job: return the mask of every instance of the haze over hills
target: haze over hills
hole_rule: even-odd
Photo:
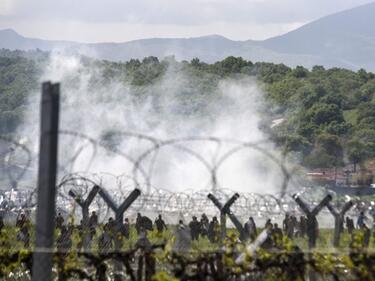
[[[325,17],[305,25],[289,33],[262,41],[234,41],[218,35],[181,39],[164,39],[158,38],[137,40],[123,43],[99,43],[87,44],[64,41],[56,41],[26,38],[10,29],[0,31],[0,48],[27,50],[36,49],[47,51],[55,49],[60,49],[70,53],[77,53],[96,58],[117,61],[124,61],[134,58],[140,59],[147,56],[156,56],[160,58],[173,54],[177,60],[190,60],[196,57],[203,61],[211,63],[222,59],[228,56],[241,56],[247,60],[280,63],[284,63],[291,66],[302,65],[309,67],[316,65],[323,65],[327,67],[343,67],[353,69],[364,68],[371,71],[375,71],[375,16],[375,2]]]

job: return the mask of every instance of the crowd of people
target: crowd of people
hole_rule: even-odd
[[[100,224],[97,213],[94,210],[86,221],[81,220],[80,225],[75,225],[70,221],[63,217],[62,213],[58,213],[55,219],[55,225],[58,235],[56,239],[56,246],[59,251],[69,251],[73,245],[73,234],[76,232],[79,238],[78,249],[91,249],[95,238],[100,252],[107,252],[119,245],[117,243],[130,238],[131,224],[128,217],[120,221],[110,217],[105,224]],[[304,216],[297,217],[290,214],[286,214],[281,227],[270,219],[266,220],[264,227],[257,227],[254,218],[250,217],[243,225],[243,229],[247,237],[250,241],[254,241],[258,235],[258,231],[264,228],[268,230],[269,236],[268,243],[274,244],[284,236],[290,239],[299,238],[304,238],[308,232],[307,218]],[[219,221],[215,215],[210,219],[203,213],[198,221],[197,216],[193,216],[191,221],[185,225],[181,219],[176,227],[180,229],[185,229],[190,232],[191,240],[195,241],[201,238],[206,238],[212,243],[216,243],[220,241],[221,233],[221,229]],[[138,212],[134,225],[138,237],[146,237],[147,232],[154,230],[160,234],[170,228],[174,228],[174,226],[168,226],[160,214],[154,221]],[[364,212],[360,212],[355,226],[353,218],[346,217],[345,221],[340,230],[342,232],[346,230],[351,236],[356,228],[364,232],[364,246],[368,246],[370,241],[371,231],[367,224],[370,223],[370,219],[366,217]],[[30,237],[31,225],[30,214],[26,212],[22,212],[17,217],[16,221],[17,235],[16,239],[23,243],[24,247],[30,248]],[[317,220],[312,231],[316,231],[316,236],[319,236],[319,226]],[[4,226],[3,218],[0,214],[0,234]]]

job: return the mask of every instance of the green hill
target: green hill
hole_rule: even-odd
[[[194,115],[205,115],[207,108],[215,97],[214,89],[223,78],[240,79],[246,77],[255,78],[264,90],[264,97],[267,105],[263,110],[263,129],[275,143],[286,151],[299,153],[304,165],[310,167],[337,167],[349,162],[358,163],[375,156],[375,75],[364,70],[356,72],[339,68],[326,69],[317,65],[310,70],[299,66],[293,69],[282,64],[262,63],[254,63],[241,58],[229,57],[213,64],[204,63],[195,58],[189,62],[177,62],[172,57],[160,61],[155,57],[148,57],[141,60],[133,60],[123,63],[95,60],[82,57],[81,61],[86,69],[96,69],[95,73],[88,83],[93,89],[99,85],[104,86],[115,78],[133,89],[132,93],[136,99],[145,99],[145,95],[154,95],[145,91],[145,87],[153,84],[168,75],[168,71],[183,71],[190,76],[186,86],[176,98],[178,99],[176,111],[184,118]],[[48,53],[28,52],[1,50],[0,55],[0,135],[14,134],[22,120],[28,102],[27,98],[30,92],[39,90],[40,76],[48,60]],[[284,119],[284,121],[275,126],[270,127],[273,119]],[[159,105],[156,98],[153,105],[156,112]],[[74,88],[74,77],[70,77],[70,83]]]

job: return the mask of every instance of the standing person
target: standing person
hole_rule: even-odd
[[[366,224],[363,224],[361,228],[361,229],[363,232],[363,247],[368,248],[370,242],[371,232],[369,228],[368,228]]]
[[[64,222],[64,218],[62,216],[60,212],[59,212],[55,220],[55,227],[59,229],[61,229],[62,225],[63,227]]]
[[[20,213],[17,217],[16,223],[16,227],[22,228],[22,227],[26,222],[26,217],[24,213]]]
[[[150,218],[146,216],[142,216],[141,221],[141,226],[146,232],[148,231],[152,231],[153,227],[153,223],[151,219]]]
[[[191,234],[191,238],[194,242],[194,240],[198,240],[199,236],[200,229],[200,225],[199,221],[198,221],[196,216],[194,216],[193,215],[192,220],[189,224],[189,226]]]
[[[209,224],[208,233],[208,237],[211,243],[216,243],[218,241],[219,231],[219,224],[216,216],[214,216]]]
[[[106,224],[108,231],[113,235],[115,234],[116,230],[116,222],[111,216],[108,220],[108,222]]]
[[[89,219],[89,225],[90,227],[94,227],[94,228],[98,226],[98,217],[95,211],[93,211]]]
[[[138,236],[139,235],[141,231],[142,223],[142,217],[141,213],[137,213],[136,221],[135,226]]]
[[[158,217],[155,221],[155,225],[158,232],[158,233],[162,233],[163,231],[167,229],[167,227],[163,219],[162,218],[161,214],[160,213]]]
[[[267,219],[266,223],[265,224],[265,228],[268,229],[272,229],[273,227],[272,222],[271,224],[271,219]]]
[[[209,225],[210,223],[208,217],[203,213],[201,217],[200,224],[200,235],[203,237],[207,236],[209,231]]]
[[[353,219],[352,219],[348,217],[346,217],[346,226],[349,234],[352,235],[354,228],[354,223]]]
[[[359,216],[357,220],[357,228],[360,228],[361,229],[364,225],[367,218],[366,217],[363,211],[361,211]]]
[[[287,233],[289,222],[289,213],[286,213],[283,221],[282,228],[283,231],[286,236],[287,234]]]
[[[277,223],[275,223],[272,232],[272,238],[274,246],[278,247],[282,245],[282,241],[283,235],[281,228],[280,229]]]
[[[23,242],[25,248],[29,248],[30,242],[30,236],[29,229],[27,224],[23,224],[19,231],[17,235],[17,239],[22,242]]]
[[[284,234],[290,239],[292,239],[294,235],[294,229],[296,225],[296,220],[298,220],[294,217],[296,216],[292,216],[288,215],[285,219],[283,223],[284,228]]]
[[[66,253],[71,249],[72,245],[72,241],[71,236],[72,234],[71,229],[65,226],[62,226],[61,229],[60,235],[57,240],[56,242],[57,250],[61,253]]]
[[[122,230],[122,233],[126,239],[129,239],[130,235],[130,223],[128,218],[125,218]]]
[[[248,236],[251,240],[252,241],[254,241],[256,237],[257,233],[256,232],[256,227],[255,223],[253,219],[253,217],[249,217],[248,221],[245,223],[244,228]]]
[[[113,246],[113,239],[111,234],[110,233],[109,227],[108,224],[106,224],[103,229],[103,231],[98,241],[99,252],[103,254],[107,254],[108,253],[112,250]]]
[[[181,230],[186,228],[185,223],[184,225],[183,220],[179,220],[179,222],[177,228]]]
[[[281,229],[276,222],[273,227],[273,231],[272,231],[274,235],[280,239],[283,237],[283,234]]]

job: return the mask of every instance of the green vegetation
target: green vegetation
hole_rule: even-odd
[[[268,105],[265,110],[266,123],[270,124],[273,118],[284,118],[284,122],[273,128],[264,128],[273,140],[287,152],[297,152],[301,156],[302,164],[307,167],[329,168],[342,166],[346,163],[361,164],[366,160],[375,157],[375,75],[362,69],[357,72],[338,68],[326,69],[321,66],[315,66],[310,70],[300,66],[293,69],[282,64],[264,63],[254,63],[241,58],[229,57],[213,64],[207,64],[196,59],[190,61],[176,62],[172,56],[159,61],[156,57],[148,57],[141,60],[135,59],[122,63],[94,60],[83,57],[81,62],[86,70],[97,69],[90,77],[89,85],[91,89],[117,81],[132,88],[135,98],[141,100],[152,94],[145,87],[156,84],[171,73],[183,72],[188,78],[183,88],[178,91],[179,107],[175,110],[185,116],[205,114],[210,101],[215,100],[215,90],[219,82],[223,79],[255,78],[264,90],[264,98]],[[0,55],[0,134],[13,134],[22,120],[29,92],[39,89],[39,78],[50,55],[39,52],[29,53],[1,50]],[[73,87],[78,80],[71,77],[68,85]],[[162,105],[155,102],[155,110]]]
[[[352,239],[345,229],[341,241],[342,248],[334,249],[331,244],[333,229],[321,229],[316,249],[308,253],[306,238],[298,238],[291,240],[286,237],[280,237],[271,248],[265,246],[252,253],[247,251],[244,244],[238,242],[237,236],[235,231],[228,229],[228,236],[223,245],[212,244],[205,237],[191,243],[190,251],[182,253],[176,253],[172,250],[175,239],[173,232],[173,226],[169,226],[168,230],[162,233],[152,231],[148,233],[148,238],[152,245],[165,245],[153,251],[152,258],[155,262],[156,273],[153,280],[193,280],[182,278],[186,275],[193,276],[198,273],[207,265],[217,264],[223,267],[222,271],[217,271],[218,276],[227,277],[235,275],[242,276],[256,276],[260,278],[254,280],[276,280],[276,275],[278,280],[303,280],[309,270],[313,268],[317,272],[318,280],[331,280],[333,275],[339,280],[374,280],[373,256],[374,242],[372,236],[369,248],[362,248],[363,237],[361,231],[356,230]],[[98,278],[98,271],[110,275],[113,269],[113,260],[124,261],[123,257],[135,272],[139,261],[148,250],[137,248],[137,237],[135,227],[132,225],[129,239],[122,238],[122,247],[120,252],[100,253],[97,243],[93,242],[90,252],[81,251],[79,244],[81,239],[76,228],[71,236],[73,244],[62,252],[55,251],[54,258],[55,267],[54,274],[60,280],[69,280],[68,275],[77,280],[87,279],[86,275],[95,278],[90,280],[106,280]],[[27,269],[31,267],[32,242],[30,248],[24,248],[23,244],[15,238],[19,228],[7,226],[1,231],[0,240],[0,278],[7,280],[29,280]],[[96,242],[103,230],[101,225],[92,240]],[[244,261],[240,264],[236,262],[241,254],[244,254]],[[56,238],[60,235],[60,231],[56,230]],[[152,262],[145,265],[152,266]],[[211,275],[216,276],[209,271]]]

